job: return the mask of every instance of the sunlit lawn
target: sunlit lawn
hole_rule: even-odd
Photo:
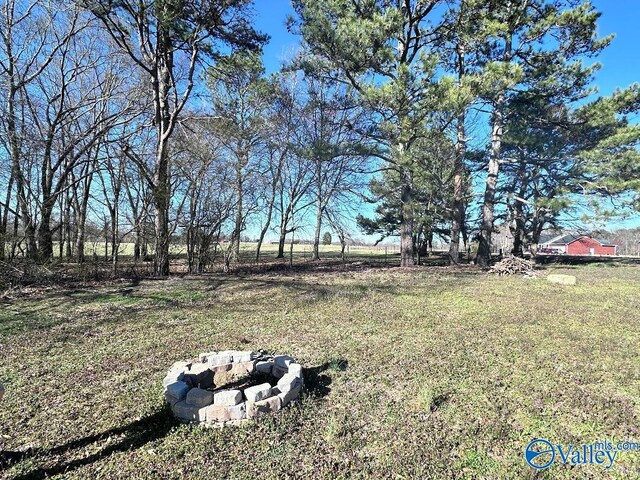
[[[523,457],[524,447],[537,436],[562,444],[579,444],[603,439],[640,440],[640,266],[592,266],[556,270],[578,276],[577,287],[555,286],[542,279],[499,278],[471,269],[427,268],[289,272],[241,276],[220,275],[90,285],[73,291],[55,287],[0,304],[0,380],[8,390],[0,405],[0,449],[22,453],[18,462],[0,473],[8,478],[331,478],[640,478],[640,451],[619,454],[613,468],[554,466],[536,476]],[[163,404],[161,381],[169,364],[209,349],[260,349],[291,354],[307,368],[308,390],[299,404],[241,428],[208,429],[175,423]]]

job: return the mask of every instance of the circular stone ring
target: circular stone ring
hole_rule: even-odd
[[[270,355],[248,351],[222,351],[201,353],[197,360],[176,362],[172,365],[163,381],[165,398],[176,418],[182,421],[209,424],[239,423],[245,420],[257,418],[268,413],[277,411],[299,397],[304,384],[302,366],[286,355]]]

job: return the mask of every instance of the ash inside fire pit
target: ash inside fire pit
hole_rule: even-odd
[[[303,386],[302,366],[286,355],[270,355],[247,351],[220,351],[200,354],[198,360],[176,362],[170,369],[163,381],[165,397],[170,406],[175,417],[184,421],[212,424],[238,423],[244,420],[257,418],[268,413],[277,411],[299,397]]]

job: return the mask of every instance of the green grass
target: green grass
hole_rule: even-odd
[[[579,444],[603,439],[640,440],[640,266],[586,267],[555,269],[578,276],[577,287],[555,286],[542,279],[499,278],[471,269],[428,268],[309,272],[236,276],[215,275],[159,281],[117,282],[73,290],[54,288],[0,304],[0,380],[8,389],[0,405],[0,450],[24,451],[19,461],[0,473],[7,478],[405,478],[640,478],[640,452],[620,453],[612,469],[555,465],[538,475],[524,462],[523,451],[529,440],[539,437],[563,444]],[[175,423],[163,404],[161,381],[170,363],[210,349],[262,349],[290,354],[306,367],[308,389],[300,403],[240,428],[209,429]]]

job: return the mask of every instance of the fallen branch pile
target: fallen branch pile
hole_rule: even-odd
[[[534,262],[519,257],[509,256],[496,263],[490,268],[490,272],[501,276],[506,275],[522,274],[526,276],[535,276],[536,274],[534,268]]]

